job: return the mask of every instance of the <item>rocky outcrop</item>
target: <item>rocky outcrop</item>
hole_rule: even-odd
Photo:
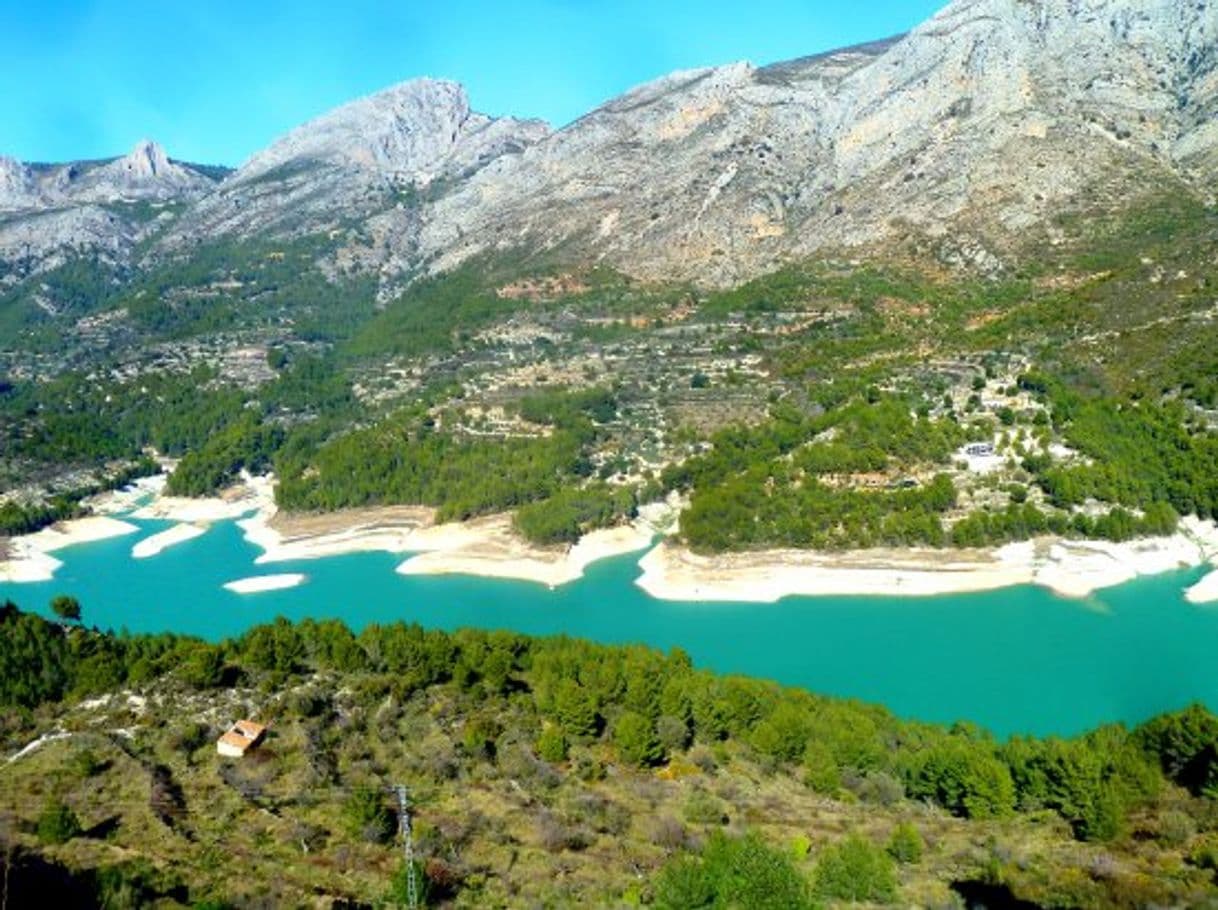
[[[59,266],[74,255],[85,254],[99,257],[101,261],[116,265],[126,262],[131,251],[143,235],[145,227],[101,206],[90,204],[28,212],[0,220],[0,261],[12,263],[13,273],[6,278],[23,279]],[[0,278],[0,290],[6,282]]]
[[[0,211],[24,209],[38,204],[38,195],[31,172],[22,163],[11,157],[0,156]]]
[[[296,128],[252,157],[233,175],[232,185],[258,179],[274,168],[301,162],[323,163],[425,183],[445,174],[456,174],[510,151],[516,151],[548,135],[550,129],[542,122],[496,119],[471,111],[464,88],[453,82],[418,78],[352,102]]]
[[[77,162],[58,165],[24,165],[11,158],[0,158],[0,213],[74,205],[147,201],[186,200],[197,198],[214,187],[216,181],[190,166],[171,161],[161,146],[148,140],[141,140],[126,156],[105,161]]]
[[[441,183],[462,180],[503,156],[512,156],[550,135],[550,128],[542,121],[492,117],[471,111],[464,88],[453,82],[418,78],[352,102],[296,128],[244,163],[217,191],[194,208],[167,241],[171,246],[201,234],[220,232],[242,234],[270,230],[297,233],[317,231],[398,207],[416,208]],[[411,219],[395,235],[410,233]]]
[[[5,279],[8,283],[61,265],[68,257],[79,254],[97,255],[107,262],[124,263],[137,242],[162,225],[155,208],[138,212],[130,210],[133,203],[161,204],[196,200],[215,186],[216,180],[189,165],[170,160],[160,145],[143,139],[125,156],[103,161],[86,161],[55,165],[26,165],[9,158],[0,158],[0,262],[12,266]]]
[[[173,200],[186,201],[197,198],[213,188],[217,182],[187,165],[169,160],[162,146],[148,140],[141,140],[127,155],[88,171],[74,180],[69,180],[64,188],[67,196],[74,201],[104,202],[115,201]]]

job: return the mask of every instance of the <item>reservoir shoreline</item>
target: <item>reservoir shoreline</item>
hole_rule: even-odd
[[[771,603],[790,596],[868,595],[914,597],[981,592],[1023,585],[1040,586],[1061,597],[1077,599],[1139,577],[1208,564],[1218,561],[1218,525],[1189,517],[1174,535],[1119,543],[1043,538],[990,549],[879,549],[833,553],[786,550],[700,555],[671,538],[680,508],[676,502],[647,504],[633,523],[591,532],[569,547],[538,547],[514,532],[509,514],[485,516],[463,522],[437,523],[435,509],[413,506],[374,507],[313,514],[280,513],[273,499],[273,477],[247,478],[217,496],[198,499],[166,496],[163,476],[143,480],[127,490],[103,494],[88,503],[96,514],[12,539],[0,554],[0,581],[19,583],[51,580],[61,563],[52,553],[72,545],[132,534],[139,529],[123,519],[172,521],[174,525],[134,544],[132,557],[149,558],[203,534],[213,522],[235,520],[246,541],[263,551],[254,561],[257,566],[377,551],[406,556],[396,569],[402,575],[459,575],[527,581],[553,588],[579,580],[594,562],[642,551],[636,584],[653,598],[670,601]],[[1218,600],[1217,572],[1190,588],[1186,599],[1197,604]]]

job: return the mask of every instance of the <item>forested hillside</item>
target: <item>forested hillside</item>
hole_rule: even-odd
[[[1070,242],[1032,252],[1019,271],[980,281],[889,251],[890,263],[801,262],[723,293],[632,280],[605,268],[565,269],[507,252],[414,285],[374,316],[372,303],[348,302],[339,285],[307,291],[284,265],[300,253],[254,246],[229,262],[220,251],[147,277],[131,301],[186,282],[225,299],[244,315],[216,336],[199,326],[158,345],[42,376],[16,371],[0,384],[0,480],[5,483],[4,528],[17,533],[70,514],[84,494],[151,469],[149,456],[175,459],[169,492],[205,496],[234,481],[241,471],[276,473],[279,505],[292,512],[402,503],[433,506],[442,520],[515,510],[517,531],[538,544],[568,543],[591,529],[630,520],[636,507],[675,491],[688,498],[679,533],[697,551],[793,547],[827,550],[877,546],[985,546],[1046,534],[1119,540],[1171,532],[1182,515],[1211,516],[1218,500],[1213,368],[1214,212],[1187,199],[1163,197],[1153,210],[1062,222]],[[305,327],[324,310],[332,316],[328,335]],[[993,452],[983,464],[963,454],[978,444]]]
[[[1132,728],[1114,725],[1071,740],[995,739],[966,723],[950,729],[898,720],[884,709],[694,668],[683,653],[467,630],[450,634],[397,623],[353,633],[338,621],[275,622],[218,645],[176,636],[117,636],[44,620],[9,604],[0,615],[0,695],[7,762],[0,797],[0,830],[7,848],[9,894],[29,894],[33,884],[91,890],[104,905],[274,905],[311,893],[323,902],[374,904],[400,899],[404,884],[390,784],[410,789],[419,876],[428,906],[602,905],[807,907],[852,903],[956,907],[961,898],[1016,896],[1044,907],[1199,906],[1218,898],[1218,719],[1198,706]],[[246,715],[272,726],[269,742],[242,761],[217,757],[213,740],[233,720]]]

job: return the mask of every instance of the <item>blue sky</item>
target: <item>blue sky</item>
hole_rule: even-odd
[[[512,3],[469,0],[350,0],[324,3],[311,0],[161,0],[0,0],[0,153],[36,162],[107,156],[123,152],[144,136],[160,141],[174,158],[235,165],[285,130],[344,101],[418,75],[454,78],[467,86],[474,108],[490,113],[542,117],[559,126],[631,86],[676,69],[734,61],[773,62],[902,32],[931,15],[946,0],[734,0],[730,4],[703,0],[518,0]]]

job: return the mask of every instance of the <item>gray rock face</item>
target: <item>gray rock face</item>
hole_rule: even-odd
[[[571,247],[644,276],[681,278],[719,284],[736,282],[789,258],[832,247],[874,244],[908,227],[934,236],[969,225],[988,238],[1016,233],[1074,202],[1118,205],[1129,185],[1185,182],[1202,190],[1215,174],[1218,12],[1211,0],[958,0],[904,38],[759,70],[742,64],[669,76],[629,92],[520,155],[496,162],[440,200],[426,215],[418,246],[442,268],[491,246]]]
[[[24,165],[11,158],[0,158],[0,213],[69,205],[146,201],[185,200],[197,198],[215,185],[212,179],[186,165],[170,161],[160,145],[143,139],[126,156],[101,162],[76,162],[59,165]]]
[[[216,185],[214,180],[187,165],[171,161],[159,145],[144,139],[125,156],[102,162],[79,162],[57,165],[25,165],[11,158],[0,158],[0,261],[19,264],[19,275],[35,274],[60,264],[74,253],[95,253],[106,261],[124,262],[133,246],[157,223],[122,210],[125,204],[183,202],[197,199]]]
[[[343,106],[297,128],[248,160],[233,177],[232,184],[254,180],[276,167],[302,161],[324,163],[425,183],[445,173],[458,173],[508,151],[517,150],[548,135],[549,127],[538,121],[497,120],[471,111],[463,87],[453,82],[417,78]]]
[[[550,135],[550,128],[541,121],[491,117],[471,111],[465,91],[455,83],[417,78],[340,107],[297,128],[248,160],[211,196],[201,201],[166,241],[171,245],[208,233],[250,233],[273,230],[296,233],[321,230],[390,208],[405,198],[412,199],[438,181],[460,180],[500,157],[515,154]]]
[[[0,209],[18,210],[36,205],[38,201],[37,191],[31,172],[21,163],[12,157],[0,156]]]
[[[515,248],[610,264],[636,276],[724,286],[817,251],[878,247],[905,236],[931,239],[945,262],[997,269],[1014,240],[1044,229],[1050,216],[1075,208],[1119,210],[1138,194],[1166,188],[1210,197],[1218,171],[1218,0],[955,0],[928,22],[900,38],[760,68],[747,63],[675,73],[627,92],[557,132],[537,121],[493,118],[471,111],[464,90],[452,82],[416,79],[341,107],[291,131],[217,185],[148,144],[115,161],[42,168],[0,158],[0,212],[21,213],[22,225],[0,213],[0,259],[9,258],[16,242],[55,251],[77,243],[124,252],[146,229],[123,222],[108,247],[105,222],[91,206],[116,199],[182,200],[188,204],[158,229],[150,258],[175,254],[216,236],[286,236],[329,231],[344,244],[322,268],[377,272],[385,292],[423,270],[440,271],[482,252]]]
[[[86,253],[114,266],[125,263],[134,247],[145,235],[145,226],[122,217],[99,205],[87,204],[31,211],[0,220],[0,261],[11,263],[14,269],[10,275],[0,277],[0,292],[8,285],[61,265],[74,255]]]
[[[170,161],[161,145],[143,139],[125,156],[88,172],[76,181],[74,186],[69,182],[70,197],[75,201],[86,199],[93,202],[145,200],[186,200],[197,198],[214,187],[215,181],[188,166]]]

